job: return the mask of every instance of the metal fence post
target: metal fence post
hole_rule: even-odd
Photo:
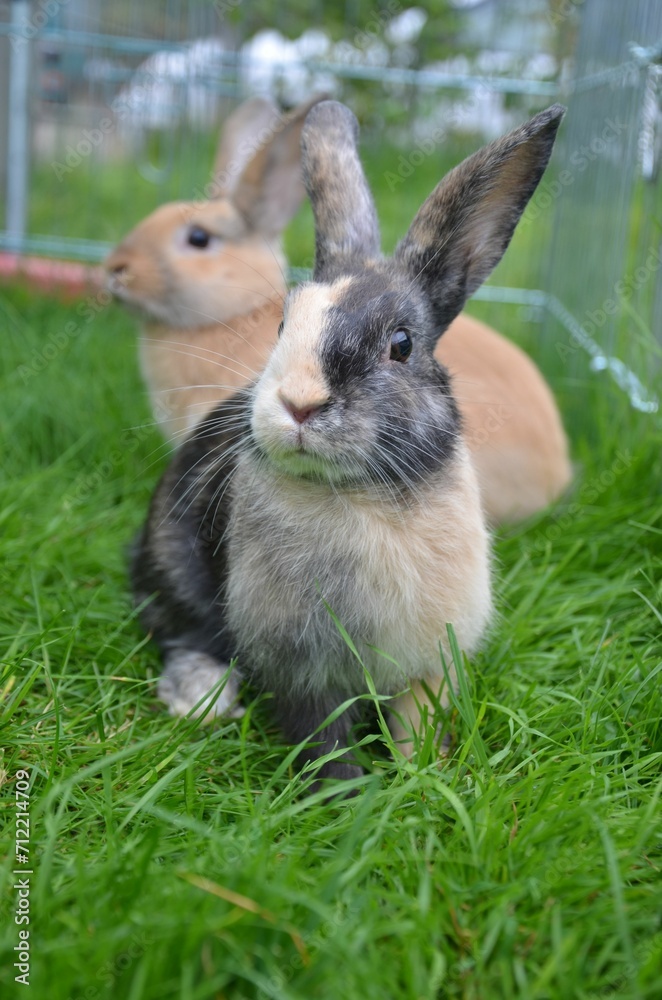
[[[6,229],[10,249],[21,251],[27,227],[27,198],[29,174],[30,135],[29,124],[29,72],[31,43],[30,18],[30,0],[11,0],[11,30],[9,36],[10,59],[9,64],[9,109],[7,147],[7,190]]]

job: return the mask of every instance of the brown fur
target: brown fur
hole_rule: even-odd
[[[315,97],[285,117],[262,98],[244,103],[226,123],[217,156],[213,183],[207,187],[217,200],[173,203],[160,207],[132,231],[104,261],[110,290],[127,306],[138,311],[142,319],[140,361],[157,422],[170,440],[177,443],[212,406],[258,375],[275,340],[286,286],[286,264],[280,243],[280,233],[295,212],[304,194],[299,163],[299,137],[308,108],[320,97]],[[201,227],[210,237],[209,246],[197,249],[188,242],[192,227]]]
[[[482,500],[487,518],[494,525],[515,521],[539,511],[561,495],[570,482],[571,474],[567,440],[553,395],[538,368],[521,349],[478,320],[463,314],[454,321],[439,342],[435,355],[453,374],[454,394],[464,421],[464,437],[471,453],[481,489]]]
[[[246,314],[231,317],[224,323],[183,331],[155,323],[145,324],[139,345],[141,370],[157,412],[168,414],[168,435],[179,441],[218,403],[252,380],[263,368],[269,352],[275,342],[282,315],[281,301],[270,301]]]

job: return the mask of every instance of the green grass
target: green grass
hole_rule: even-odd
[[[17,288],[0,296],[3,364],[0,397],[3,449],[0,490],[2,827],[1,995],[53,1000],[237,1000],[257,997],[284,1000],[451,1000],[596,1000],[607,997],[657,1000],[662,994],[661,680],[662,434],[658,423],[633,413],[609,382],[597,378],[580,389],[591,435],[572,434],[574,455],[583,468],[572,494],[547,514],[499,536],[495,548],[495,590],[500,614],[483,651],[471,663],[446,727],[453,737],[449,759],[439,768],[425,740],[412,763],[394,762],[372,742],[362,748],[372,765],[356,798],[333,804],[302,795],[290,752],[270,723],[268,697],[253,702],[243,720],[204,728],[168,716],[154,695],[159,661],[134,618],[126,570],[127,548],[143,518],[154,483],[166,460],[137,376],[133,322],[112,307],[86,322],[70,307]],[[21,768],[30,772],[30,991],[15,983],[15,777]],[[567,413],[578,387],[558,379]],[[76,333],[63,333],[73,314]]]

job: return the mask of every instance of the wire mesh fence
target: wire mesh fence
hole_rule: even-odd
[[[583,5],[568,112],[560,138],[556,176],[536,193],[536,207],[554,207],[554,234],[550,247],[547,286],[553,335],[543,338],[573,373],[581,370],[588,358],[592,371],[607,371],[629,395],[634,406],[649,413],[658,409],[655,385],[659,371],[659,350],[662,340],[662,4],[646,0],[588,0]]]
[[[528,266],[514,270],[505,260],[480,296],[513,303],[547,316],[553,332],[542,340],[570,374],[606,369],[640,409],[655,410],[654,338],[640,351],[641,337],[627,338],[627,327],[661,333],[662,303],[658,270],[660,247],[660,116],[662,5],[656,0],[442,0],[410,9],[396,0],[306,5],[239,0],[170,0],[162,4],[71,0],[14,0],[0,5],[0,167],[7,198],[0,248],[96,261],[135,223],[162,202],[204,194],[220,123],[239,100],[254,94],[266,94],[288,107],[319,91],[350,103],[362,122],[363,140],[386,193],[396,204],[404,185],[429,170],[440,176],[454,160],[559,97],[570,107],[554,163],[522,224]]]

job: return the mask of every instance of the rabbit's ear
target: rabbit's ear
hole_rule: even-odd
[[[268,236],[278,236],[296,212],[305,194],[301,168],[300,138],[306,117],[311,107],[322,98],[315,96],[285,116],[278,115],[272,124],[268,135],[253,145],[254,153],[240,176],[232,197],[233,202],[251,228]]]
[[[394,258],[427,292],[435,309],[439,335],[459,313],[466,300],[483,282],[502,257],[525,207],[536,188],[548,163],[558,127],[566,108],[557,104],[535,116],[522,126],[470,156],[442,180],[417,213],[407,234],[395,250]]]
[[[357,151],[358,125],[356,118],[348,108],[336,101],[325,101],[312,108],[307,117],[301,140],[303,175],[315,218],[316,247],[314,275],[316,279],[329,280],[380,254],[380,235],[373,199],[365,177]]]
[[[225,121],[218,147],[213,169],[213,176],[209,198],[229,197],[236,187],[246,166],[262,143],[272,135],[274,126],[280,119],[279,112],[272,102],[264,98],[256,97],[239,105]]]

